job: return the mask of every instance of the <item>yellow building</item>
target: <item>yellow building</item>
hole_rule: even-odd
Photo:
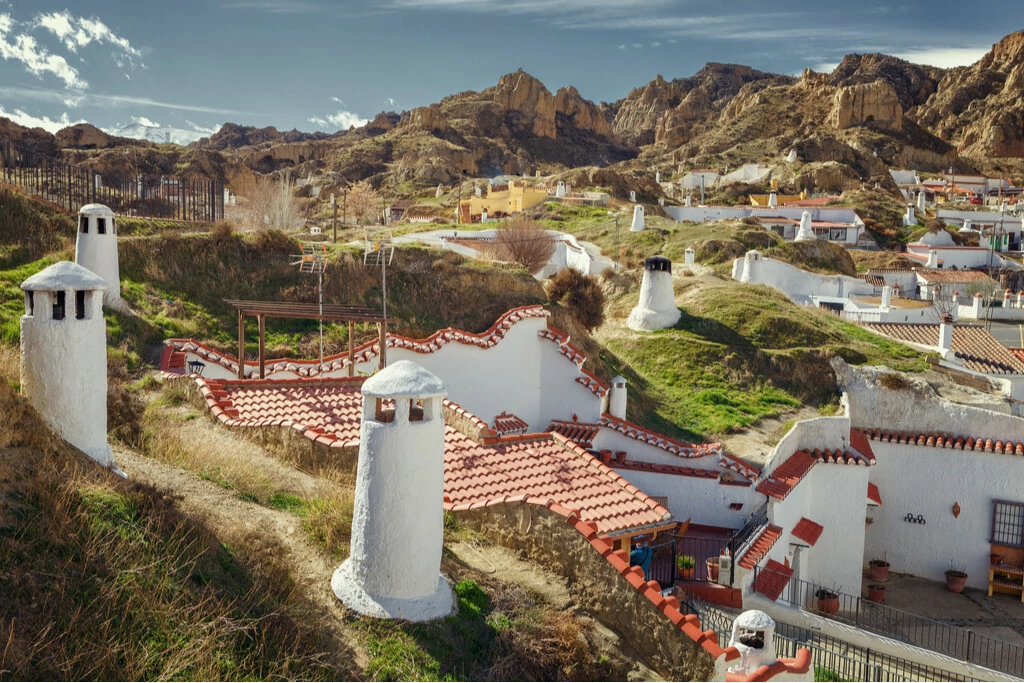
[[[507,187],[500,186],[496,189],[489,186],[486,196],[472,197],[468,200],[462,201],[460,209],[460,223],[479,221],[484,211],[489,218],[498,218],[512,215],[534,207],[541,203],[547,198],[548,194],[546,190],[529,187],[522,183],[511,180]]]
[[[801,200],[806,198],[806,191],[802,191],[799,195],[782,195],[777,193],[778,187],[778,180],[773,178],[771,182],[771,187],[772,191],[776,192],[776,206],[795,201]],[[756,195],[752,194],[749,197],[752,206],[766,207],[770,205],[771,194]]]

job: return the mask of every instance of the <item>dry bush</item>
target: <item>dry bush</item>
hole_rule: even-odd
[[[16,346],[0,345],[0,375],[3,375],[9,382],[14,383],[20,382],[21,363],[20,348]]]
[[[496,258],[512,261],[525,267],[531,274],[539,271],[550,259],[554,253],[556,242],[541,225],[524,217],[520,217],[503,223],[497,230],[494,245]]]
[[[108,433],[117,439],[133,448],[140,448],[143,438],[142,417],[145,411],[145,404],[138,392],[128,386],[130,379],[124,354],[110,353],[107,359],[107,411]]]
[[[382,212],[383,207],[381,197],[374,189],[368,180],[362,180],[348,188],[344,201],[344,209],[346,216],[342,220],[347,223],[347,216],[354,216],[356,224],[363,224],[376,223],[376,216]]]
[[[879,383],[885,388],[892,391],[904,390],[909,388],[909,383],[903,376],[897,373],[888,372],[883,374],[879,377]]]
[[[299,215],[298,205],[292,192],[289,175],[285,174],[281,181],[276,181],[268,176],[257,176],[253,193],[241,218],[242,226],[251,231],[260,231],[268,229],[289,230],[294,228]]]
[[[327,483],[320,483],[316,488],[303,518],[303,526],[310,538],[324,551],[333,558],[340,560],[348,557],[351,538],[351,531],[354,502],[354,483],[349,487],[339,486]]]
[[[604,323],[604,308],[605,298],[597,277],[582,274],[573,268],[566,268],[550,279],[547,285],[547,294],[550,301],[562,304],[588,331],[592,331]]]

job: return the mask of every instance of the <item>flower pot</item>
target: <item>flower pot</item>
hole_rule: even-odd
[[[945,571],[946,587],[948,591],[956,593],[962,593],[964,590],[966,585],[966,581],[968,577],[966,573],[957,571]]]
[[[687,568],[677,568],[677,573],[680,579],[685,580],[692,580],[694,576],[694,567]]]
[[[890,564],[887,562],[879,560],[872,560],[869,564],[869,572],[868,572],[870,580],[876,582],[885,582],[890,569]]]
[[[719,557],[712,557],[707,559],[706,562],[707,574],[710,581],[718,582],[719,578]]]
[[[879,584],[872,584],[868,586],[868,600],[878,603],[885,603],[885,598],[886,586]]]
[[[996,553],[990,553],[990,565],[997,565],[1002,561],[1003,555]]]
[[[833,616],[837,614],[839,609],[839,599],[837,595],[833,597],[822,597],[818,598],[817,603],[818,611],[824,614]]]

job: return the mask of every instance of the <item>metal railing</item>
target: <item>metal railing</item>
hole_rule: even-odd
[[[694,570],[693,575],[689,580],[713,582],[723,581],[725,577],[710,574],[706,561],[710,558],[719,558],[723,551],[728,546],[729,540],[722,538],[717,538],[693,536],[683,536],[676,539],[679,555],[688,555],[694,559]]]
[[[195,222],[214,222],[224,217],[223,183],[215,179],[179,177],[138,173],[129,159],[125,158],[124,169],[119,173],[102,175],[87,167],[63,161],[48,155],[53,151],[29,140],[18,143],[5,136],[0,136],[0,179],[28,194],[39,197],[74,214],[85,204],[103,203],[118,215]]]
[[[933,619],[914,614],[856,596],[847,594],[797,579],[789,579],[783,574],[755,566],[754,587],[759,585],[758,576],[765,575],[762,583],[771,585],[781,583],[786,586],[777,600],[843,623],[902,642],[1019,677],[1024,676],[1024,647],[977,633]],[[819,603],[818,595],[821,590],[826,590],[837,597],[831,604]]]
[[[980,679],[882,653],[786,623],[777,622],[774,640],[777,657],[792,659],[800,648],[806,648],[811,652],[815,681],[976,681]],[[727,647],[731,636],[733,618],[723,612],[698,600],[691,599],[682,605],[684,610],[695,614],[701,619],[701,628],[715,630],[721,647]]]
[[[676,549],[674,539],[655,545],[651,545],[652,555],[648,572],[647,579],[656,581],[664,588],[671,587],[674,583],[676,575]]]
[[[734,533],[728,544],[728,548],[733,560],[729,580],[729,585],[734,585],[735,573],[735,566],[741,552],[763,529],[768,523],[768,505],[767,500],[760,508],[754,511],[743,527]]]

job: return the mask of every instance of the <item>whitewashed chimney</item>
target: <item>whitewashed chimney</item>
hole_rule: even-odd
[[[609,411],[612,416],[622,419],[626,419],[627,399],[627,390],[625,378],[620,375],[612,379],[609,402]]]
[[[656,183],[660,183],[661,181],[661,176],[660,171],[656,171]]]
[[[645,230],[645,222],[644,209],[643,205],[639,204],[634,207],[634,212],[632,221],[630,231],[637,232]]]
[[[914,206],[911,202],[906,205],[906,211],[903,218],[904,225],[907,226],[913,225],[917,223]]]
[[[940,321],[938,347],[941,354],[952,349],[952,341],[954,324],[953,317],[947,313],[942,316]]]
[[[443,188],[441,184],[439,184],[436,190],[435,195],[436,198],[442,197],[444,193]]]
[[[768,200],[768,206],[775,209],[778,205],[778,195],[777,190],[773,189],[770,192]]]
[[[556,187],[556,191],[555,196],[561,198],[566,197],[566,187],[564,181],[558,181]]]
[[[481,223],[485,223],[488,222],[488,214],[486,209],[482,209],[481,212]]]
[[[764,612],[757,610],[748,610],[739,615],[734,622],[729,645],[740,652],[739,662],[728,669],[729,673],[745,677],[750,676],[763,666],[770,666],[777,661],[774,639],[775,622]]]
[[[981,320],[983,315],[984,301],[983,295],[980,293],[975,293],[973,300],[972,315],[977,320]]]
[[[25,313],[21,318],[21,391],[40,415],[59,436],[102,465],[119,473],[107,441],[107,361],[106,328],[102,310],[102,295],[107,286],[104,279],[76,263],[61,261],[24,280],[21,286],[25,293]]]
[[[631,190],[629,195],[630,199],[630,202],[636,202],[636,192]]]
[[[797,153],[795,149],[789,151],[786,158],[787,162],[792,163],[796,162],[797,158]]]
[[[337,597],[355,611],[375,617],[423,621],[449,615],[454,609],[452,588],[440,573],[443,539],[444,452],[444,421],[440,404],[448,389],[442,380],[412,361],[402,360],[390,365],[362,384],[363,409],[357,470],[350,556],[334,573],[331,585]]]
[[[671,327],[677,323],[681,314],[675,303],[670,259],[660,256],[646,258],[638,305],[631,312],[626,324],[632,329],[642,331],[652,331]]]
[[[684,265],[694,265],[695,261],[695,250],[691,247],[687,247],[684,253]]]
[[[1012,290],[1006,289],[1004,292],[1003,302],[1003,306],[1004,310],[1011,308]]]
[[[938,256],[937,251],[933,249],[934,250],[929,250],[928,258],[924,268],[931,269],[936,269],[939,267],[938,260]]]
[[[692,205],[692,195],[688,194],[687,194],[685,198],[685,206],[687,207],[691,207]]]
[[[794,241],[806,241],[815,240],[816,238],[813,231],[812,224],[811,213],[808,211],[803,211],[798,231]]]
[[[926,213],[927,200],[926,195],[924,190],[922,190],[918,193],[917,200],[917,209],[922,215]]]
[[[659,206],[664,206],[665,204],[665,198],[663,197],[659,197],[658,202]]]
[[[103,295],[103,303],[109,307],[124,311],[128,308],[120,296],[119,260],[117,238],[117,228],[114,213],[110,208],[99,204],[90,204],[82,207],[79,212],[79,223],[76,242],[75,263],[101,277],[106,283],[106,289]]]
[[[882,289],[881,300],[881,308],[886,309],[891,307],[892,293],[892,287],[888,285],[884,285]]]

